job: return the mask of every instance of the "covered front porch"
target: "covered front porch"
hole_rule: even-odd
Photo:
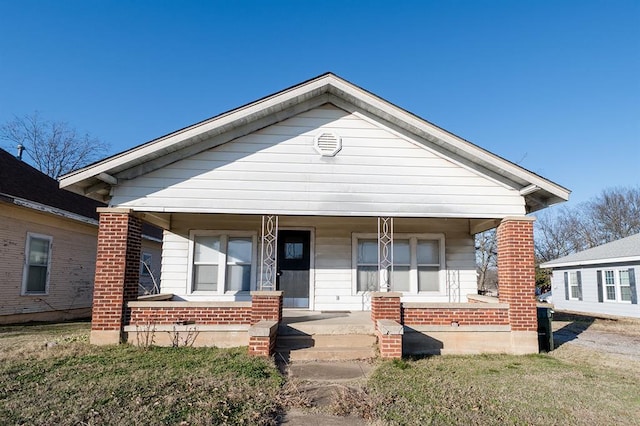
[[[135,212],[145,220],[155,220],[155,224],[165,224],[161,292],[174,294],[177,299],[188,301],[249,301],[251,290],[279,290],[284,292],[284,307],[323,311],[366,311],[371,309],[370,293],[378,291],[399,291],[405,301],[455,303],[466,301],[465,295],[477,293],[475,261],[474,233],[499,224],[499,220],[482,220],[462,218],[394,217],[346,217],[324,216],[199,214],[180,213],[164,214]]]
[[[173,215],[165,231],[161,290],[165,300],[139,300],[129,287],[137,280],[135,263],[139,262],[139,229],[142,219],[149,219],[152,215],[120,209],[105,209],[101,213],[94,310],[91,340],[95,343],[117,343],[123,339],[137,344],[150,329],[170,336],[153,344],[175,344],[181,334],[192,339],[189,344],[224,346],[248,345],[252,354],[271,355],[278,339],[284,341],[297,334],[315,336],[307,332],[296,333],[297,326],[321,326],[318,337],[307,338],[307,342],[326,341],[335,353],[340,352],[335,343],[343,339],[348,346],[349,338],[337,338],[369,315],[368,323],[356,334],[375,337],[381,356],[394,357],[416,353],[537,352],[536,316],[534,290],[532,219],[527,217],[505,217],[498,227],[500,285],[501,293],[498,301],[477,296],[473,250],[472,220],[466,219],[386,218],[352,218],[228,215]],[[283,319],[282,308],[287,304],[301,306]],[[330,322],[341,323],[342,333],[327,332]],[[287,265],[285,260],[306,261],[308,266]],[[282,277],[289,273],[294,278],[284,285]],[[375,261],[366,256],[372,252],[377,254]],[[431,263],[421,262],[431,254]],[[397,261],[404,253],[406,261]],[[112,280],[120,273],[121,281]],[[298,291],[301,283],[306,292]]]

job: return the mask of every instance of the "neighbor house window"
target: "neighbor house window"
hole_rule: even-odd
[[[46,294],[48,290],[48,285],[50,273],[52,237],[38,234],[27,233],[27,238],[25,252],[25,262],[23,272],[23,294]]]
[[[406,293],[431,292],[437,292],[442,291],[444,266],[442,260],[444,256],[444,239],[443,235],[425,234],[395,234],[393,242],[393,268],[390,268],[390,290]],[[380,291],[380,273],[378,269],[378,241],[373,234],[353,234],[354,287],[356,292],[375,291]]]
[[[631,302],[632,299],[631,294],[631,287],[629,271],[625,269],[626,270],[607,270],[603,271],[604,275],[605,291],[605,301],[622,302]]]
[[[606,300],[611,301],[616,301],[616,288],[615,275],[615,271],[611,270],[604,271],[605,282],[605,286],[606,290],[605,295]]]
[[[578,272],[573,271],[569,273],[570,299],[580,300],[581,298],[580,284],[578,276]]]
[[[215,233],[202,231],[201,233],[192,233],[193,244],[191,258],[192,292],[213,292],[217,293],[247,291],[251,289],[255,273],[256,257],[255,253],[256,239],[255,235],[249,235],[235,232],[225,233]]]

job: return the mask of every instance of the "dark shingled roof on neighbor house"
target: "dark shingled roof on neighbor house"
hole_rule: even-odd
[[[0,149],[0,197],[7,201],[14,202],[15,198],[25,200],[97,220],[99,216],[95,209],[107,206],[100,202],[66,190],[60,189],[58,181],[43,173],[4,150]]]
[[[539,265],[544,268],[553,268],[567,266],[576,266],[594,264],[633,261],[640,261],[640,233],[634,235],[576,253],[551,261]]]
[[[44,207],[53,208],[78,215],[88,219],[95,220],[96,226],[99,218],[96,208],[101,207],[106,207],[106,204],[60,188],[58,181],[43,173],[4,150],[0,148],[0,200],[28,207],[23,201],[40,204]],[[151,238],[162,241],[162,230],[143,222],[142,233],[147,238]]]

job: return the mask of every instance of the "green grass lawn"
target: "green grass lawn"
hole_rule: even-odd
[[[229,424],[274,424],[279,407],[278,396],[283,379],[272,363],[267,360],[246,356],[246,347],[228,350],[207,348],[154,348],[142,349],[129,346],[96,347],[87,344],[88,324],[79,327],[73,325],[0,328],[0,346],[2,350],[0,369],[0,424],[70,425]],[[55,347],[45,348],[45,342],[58,342]],[[31,348],[26,349],[20,345],[20,340]]]
[[[501,355],[483,355],[479,356],[442,356],[407,362],[401,361],[383,363],[370,378],[366,391],[368,400],[376,402],[371,418],[381,419],[383,424],[401,425],[460,424],[503,425],[507,424],[534,425],[576,424],[581,425],[640,425],[638,414],[640,406],[640,383],[636,372],[570,363],[548,355],[515,356]]]
[[[100,347],[88,345],[89,323],[67,323],[63,324],[0,327],[0,425],[130,425],[167,424],[171,425],[276,424],[280,412],[299,397],[295,386],[283,386],[284,380],[270,360],[247,357],[246,348],[230,349],[200,348],[138,348],[127,345]],[[380,362],[363,388],[341,387],[332,406],[334,413],[357,414],[377,424],[389,425],[492,425],[514,424],[525,425],[640,425],[638,410],[640,406],[640,365],[636,362],[612,362],[612,357],[565,345],[549,355],[516,356],[500,355],[465,356],[437,356],[419,360]]]

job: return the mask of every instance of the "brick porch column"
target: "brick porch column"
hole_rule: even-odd
[[[537,318],[535,292],[535,276],[533,226],[534,217],[505,217],[497,229],[499,301],[510,305],[509,318],[512,331],[529,332],[535,332],[536,339],[535,346],[537,353]]]
[[[282,319],[283,299],[283,291],[254,291],[250,293],[252,298],[251,317],[251,325],[256,324],[262,320],[275,321],[279,323]]]
[[[131,214],[130,209],[104,208],[99,208],[100,217],[99,226],[93,301],[92,322],[90,342],[97,345],[116,344],[120,343],[122,335],[122,330],[127,321],[126,302],[137,299],[139,278],[141,243],[141,220]]]
[[[395,321],[400,324],[402,324],[401,313],[401,301],[400,303],[401,293],[397,292],[375,292],[371,294],[371,317],[377,329],[378,324],[378,320],[390,320]]]

